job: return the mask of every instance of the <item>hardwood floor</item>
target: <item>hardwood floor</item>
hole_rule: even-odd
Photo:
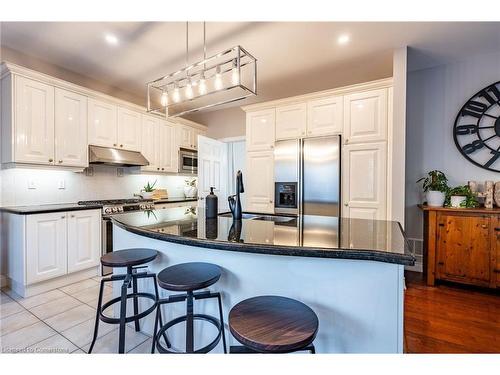
[[[405,295],[405,336],[406,352],[411,353],[500,353],[500,292],[448,284],[441,284],[431,288],[425,284],[422,274],[414,272],[405,272],[407,289]]]

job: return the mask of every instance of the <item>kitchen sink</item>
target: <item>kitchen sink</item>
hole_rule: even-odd
[[[283,223],[289,222],[297,218],[294,217],[273,215],[259,214],[243,213],[242,215],[242,219],[251,220],[269,221]],[[219,214],[219,216],[224,217],[232,217],[232,215],[229,211],[229,213],[225,213]]]

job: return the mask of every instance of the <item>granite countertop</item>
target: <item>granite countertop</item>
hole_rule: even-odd
[[[76,203],[65,203],[61,204],[44,204],[40,205],[18,206],[14,206],[0,207],[0,212],[4,212],[23,215],[36,214],[48,213],[53,212],[60,212],[82,210],[96,209],[100,209],[103,207],[100,205],[79,205]]]
[[[157,210],[120,214],[112,217],[114,224],[130,232],[155,239],[187,245],[223,250],[265,254],[311,257],[366,260],[409,265],[415,264],[415,259],[411,254],[409,244],[399,223],[391,221],[356,219],[307,215],[300,217],[268,216],[258,218],[245,215],[241,222],[234,222],[230,214],[207,220],[203,209],[192,207],[180,207]]]
[[[197,198],[175,197],[171,197],[169,198],[154,200],[152,201],[156,204],[175,203],[184,202],[197,201]]]

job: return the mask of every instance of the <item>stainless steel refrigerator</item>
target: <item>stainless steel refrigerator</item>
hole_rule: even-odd
[[[276,141],[274,155],[275,201],[275,212],[283,214],[327,216],[340,216],[340,136],[326,136],[293,140]]]

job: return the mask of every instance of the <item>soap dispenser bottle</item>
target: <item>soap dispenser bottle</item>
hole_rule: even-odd
[[[214,191],[214,187],[210,187],[210,194],[207,195],[205,199],[205,210],[206,218],[209,219],[217,218],[218,212],[218,197],[214,194],[213,189]]]

